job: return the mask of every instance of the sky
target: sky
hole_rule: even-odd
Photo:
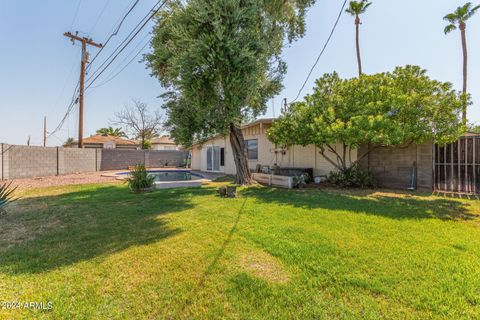
[[[47,131],[52,132],[65,115],[80,74],[80,47],[71,43],[62,33],[79,31],[102,44],[117,24],[120,18],[133,1],[129,0],[0,0],[0,36],[2,40],[0,66],[0,143],[26,144],[29,137],[31,145],[43,145],[43,118],[47,116]],[[368,74],[393,70],[397,66],[409,64],[418,65],[427,70],[430,77],[437,80],[452,82],[457,90],[462,90],[462,57],[460,31],[444,35],[445,22],[441,18],[465,2],[454,0],[372,0],[373,4],[362,18],[360,35],[363,71]],[[157,97],[164,92],[157,79],[153,78],[141,59],[141,54],[149,51],[148,46],[140,50],[148,41],[153,24],[149,23],[94,85],[102,85],[85,92],[85,137],[94,134],[97,129],[109,125],[115,114],[133,99],[138,99],[147,103],[152,111],[160,109],[162,101]],[[284,90],[269,103],[269,108],[264,117],[279,116],[282,98],[294,99],[323,46],[343,4],[343,0],[318,0],[307,14],[306,35],[286,48],[283,56],[288,65],[288,71],[284,79]],[[325,73],[336,71],[343,77],[355,77],[357,73],[354,20],[347,14],[343,14],[332,39],[302,92],[302,97],[311,91],[315,80]],[[469,109],[469,122],[480,122],[480,13],[467,22],[467,36],[469,56],[469,89],[474,103]],[[108,44],[91,66],[92,73],[155,4],[157,0],[141,0],[125,21],[117,35]],[[68,137],[77,137],[78,110],[74,109],[63,126],[48,139],[47,146],[61,145]],[[93,58],[99,49],[90,46],[89,51]],[[139,56],[126,65],[139,52]],[[124,67],[123,71],[110,80]]]

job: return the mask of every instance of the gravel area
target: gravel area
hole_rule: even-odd
[[[37,178],[21,179],[15,179],[12,185],[18,185],[19,190],[22,190],[34,188],[40,188],[53,186],[74,185],[82,184],[105,183],[123,183],[113,177],[106,177],[101,175],[110,172],[108,171],[99,171],[101,172],[81,173],[59,176],[41,177]]]

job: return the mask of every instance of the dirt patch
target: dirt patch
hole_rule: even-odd
[[[289,275],[284,269],[281,263],[278,259],[263,251],[251,251],[244,254],[240,256],[240,265],[250,273],[257,277],[265,280],[269,282],[278,283],[285,283],[289,281]]]
[[[38,221],[32,222],[19,221],[17,222],[1,221],[2,217],[0,217],[0,224],[2,224],[2,228],[0,230],[0,251],[6,251],[10,248],[21,244],[25,242],[30,241],[34,239],[38,236],[45,233],[49,232],[51,230],[57,230],[63,227],[60,220],[55,219],[44,221],[40,224]],[[4,216],[2,220],[6,220],[5,218]]]

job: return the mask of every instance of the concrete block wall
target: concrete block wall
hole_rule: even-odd
[[[139,163],[145,163],[145,152],[141,150],[130,150],[108,149],[103,149],[102,154],[100,166],[100,171],[108,170],[127,169],[129,165],[130,167]]]
[[[395,147],[379,147],[372,150],[369,155],[360,161],[360,166],[365,170],[370,170],[374,175],[379,184],[383,187],[391,188],[404,189],[410,187],[412,179],[412,170],[415,162],[417,167],[415,176],[416,184],[416,188],[424,190],[431,190],[433,185],[433,151],[431,142],[420,144],[412,144],[405,148]],[[368,149],[368,146],[364,145],[359,148],[358,156],[362,156]]]
[[[126,169],[130,166],[140,163],[144,163],[148,166],[160,166],[161,161],[168,161],[169,165],[177,166],[183,164],[183,160],[185,156],[185,152],[172,150],[160,151],[127,150],[111,149],[85,149],[69,148],[21,146],[14,145],[0,144],[0,180],[51,176],[85,172],[91,172],[107,170],[119,170]]]
[[[89,149],[67,148],[58,148],[59,154],[59,175],[74,173],[79,172],[93,172],[97,170],[96,149]]]
[[[57,148],[53,147],[43,148],[45,147],[21,146],[12,145],[7,147],[8,151],[4,155],[4,164],[7,163],[4,167],[4,179],[13,179],[46,176],[58,175],[57,166]]]
[[[166,165],[171,166],[180,166],[184,164],[184,160],[187,156],[187,153],[182,151],[172,152],[169,150],[161,150],[157,151],[152,151],[145,153],[149,160],[145,161],[151,167],[161,167]]]

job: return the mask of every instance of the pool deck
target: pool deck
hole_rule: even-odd
[[[210,182],[215,179],[226,175],[225,174],[217,173],[202,172],[194,170],[183,168],[147,168],[147,171],[170,171],[175,172],[181,171],[190,172],[194,174],[200,175],[204,178],[195,180],[187,181],[156,181],[154,186],[158,189],[170,188],[185,187],[197,187],[203,184]],[[125,180],[127,177],[127,175],[118,175],[129,171],[130,170],[118,170],[120,171],[108,172],[101,175],[104,177],[114,178],[118,180]]]

